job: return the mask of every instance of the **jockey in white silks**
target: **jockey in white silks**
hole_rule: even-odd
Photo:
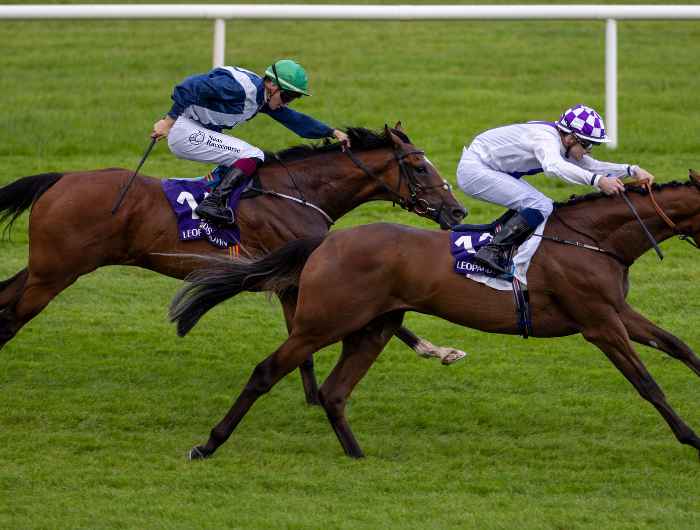
[[[589,154],[593,146],[608,142],[603,121],[600,115],[592,108],[579,104],[565,111],[556,122],[540,121],[509,125],[489,130],[477,136],[468,148],[464,148],[457,170],[457,184],[467,195],[506,207],[517,212],[503,226],[488,245],[481,248],[475,256],[477,261],[504,274],[510,274],[506,252],[514,245],[521,245],[536,229],[553,211],[553,201],[525,181],[523,177],[542,172],[571,183],[596,187],[606,194],[617,194],[625,189],[619,177],[632,177],[638,180],[648,179],[651,184],[655,177],[637,165],[612,163],[595,160]]]
[[[349,146],[349,139],[345,133],[288,107],[296,98],[309,95],[307,74],[299,64],[289,59],[283,59],[272,64],[266,69],[263,77],[243,68],[226,66],[215,68],[208,73],[189,77],[176,86],[172,95],[173,104],[166,116],[154,124],[152,137],[158,139],[167,136],[170,150],[180,158],[208,163],[216,163],[228,168],[217,187],[199,204],[195,211],[198,215],[218,224],[230,224],[234,222],[233,212],[226,206],[226,198],[241,178],[251,177],[264,160],[264,154],[262,150],[240,139],[221,133],[225,129],[231,129],[261,113],[266,114],[300,136],[314,139],[332,136]]]

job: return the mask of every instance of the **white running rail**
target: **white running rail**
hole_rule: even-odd
[[[230,4],[170,5],[166,4],[137,5],[0,5],[0,19],[214,19],[213,66],[224,65],[225,35],[225,19],[327,19],[350,20],[442,20],[491,19],[504,20],[549,19],[606,20],[605,72],[606,84],[606,104],[605,119],[610,142],[606,145],[613,150],[618,145],[617,117],[617,20],[657,20],[700,19],[700,5],[358,5]]]

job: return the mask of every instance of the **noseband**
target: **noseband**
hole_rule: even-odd
[[[400,153],[394,152],[394,157],[399,167],[399,177],[395,191],[390,187],[347,148],[345,150],[352,162],[368,176],[379,182],[384,189],[393,197],[393,203],[410,212],[414,212],[419,215],[428,215],[435,220],[439,221],[441,213],[445,206],[445,202],[441,201],[439,207],[432,206],[428,200],[419,196],[432,189],[442,188],[448,191],[452,188],[446,181],[438,185],[425,186],[418,181],[414,170],[404,160],[411,155],[425,155],[423,150],[413,150]],[[403,197],[400,193],[401,185],[405,179],[408,197]]]

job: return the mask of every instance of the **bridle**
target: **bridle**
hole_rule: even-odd
[[[677,226],[663,210],[656,200],[653,194],[651,185],[646,181],[642,185],[648,192],[652,204],[656,212],[659,216],[673,232],[676,235],[682,240],[687,242],[696,248],[700,248],[694,240],[692,232],[682,230]],[[696,180],[690,179],[694,186],[700,190],[700,185]]]
[[[352,162],[368,176],[378,182],[392,197],[392,203],[397,204],[403,209],[421,215],[428,215],[435,220],[439,221],[442,211],[445,207],[445,200],[441,201],[439,207],[432,206],[428,200],[419,196],[430,190],[438,188],[450,191],[452,186],[446,181],[441,184],[426,186],[418,180],[415,170],[406,162],[406,158],[412,155],[419,155],[424,156],[424,151],[415,149],[402,152],[393,151],[394,157],[399,167],[399,177],[395,191],[388,185],[358,158],[354,154],[347,146],[345,150]],[[408,198],[400,194],[401,185],[405,181],[408,192]]]

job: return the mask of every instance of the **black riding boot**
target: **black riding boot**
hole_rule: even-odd
[[[510,274],[508,259],[509,251],[511,247],[522,243],[535,231],[518,212],[503,225],[501,231],[496,233],[492,241],[487,245],[481,248],[474,257],[475,261],[483,265],[503,274]]]
[[[234,224],[234,213],[227,205],[228,194],[236,187],[239,178],[245,177],[245,173],[240,169],[236,167],[232,167],[222,178],[217,187],[199,204],[195,210],[196,214],[216,224]]]

